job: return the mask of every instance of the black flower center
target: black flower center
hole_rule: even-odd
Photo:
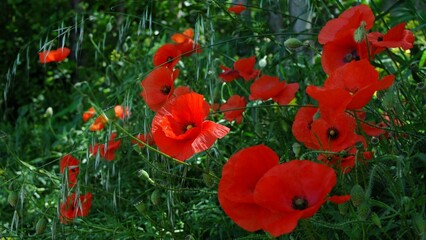
[[[383,37],[381,36],[379,37],[378,37],[377,41],[380,41],[378,42],[383,41]]]
[[[329,128],[327,132],[327,134],[329,138],[329,139],[333,140],[337,138],[338,138],[339,134],[338,130],[336,128],[332,127],[333,128]]]
[[[173,57],[172,56],[168,56],[167,59],[168,64],[169,63],[173,61]]]
[[[343,59],[343,62],[348,63],[352,61],[352,60],[359,61],[360,59],[360,58],[356,50],[352,50],[352,51],[346,54]]]
[[[165,95],[168,95],[170,93],[171,87],[172,86],[164,85],[161,89],[160,91]]]
[[[190,123],[186,124],[183,128],[183,133],[184,133],[189,130],[195,127],[195,123]]]
[[[292,200],[292,208],[296,210],[303,210],[307,208],[309,204],[306,198],[305,198],[301,196],[294,196]]]

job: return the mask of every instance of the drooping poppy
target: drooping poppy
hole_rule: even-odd
[[[116,133],[112,133],[108,142],[109,143],[103,144],[98,144],[98,143],[94,145],[89,147],[90,152],[92,155],[96,155],[99,151],[100,156],[104,158],[105,160],[110,161],[115,159],[115,152],[117,151],[121,144],[121,140],[114,141],[117,135]]]
[[[270,222],[264,222],[263,229],[275,237],[292,232],[296,227],[300,219],[312,217],[327,200],[332,200],[336,203],[342,203],[350,199],[348,196],[334,197],[327,198],[327,196],[336,184],[336,175],[333,169],[325,165],[306,160],[293,160],[288,162],[275,166],[266,172],[257,183],[254,192],[254,199],[256,204],[273,212],[280,217],[273,219],[268,219]]]
[[[152,122],[152,133],[156,144],[160,151],[181,161],[185,161],[193,155],[207,149],[213,145],[216,139],[224,137],[229,132],[229,128],[205,119],[207,118],[210,108],[209,104],[205,101],[202,95],[195,93],[189,93],[170,99],[157,113]]]
[[[235,70],[222,65],[219,67],[223,70],[222,71],[218,76],[220,78],[225,82],[230,82],[240,77],[240,74]]]
[[[390,29],[386,34],[384,34],[377,32],[372,32],[368,34],[368,39],[372,46],[375,47],[375,54],[380,52],[387,48],[395,48],[400,47],[405,50],[412,48],[415,38],[411,31],[405,29],[406,24],[407,23],[403,22]]]
[[[146,144],[150,146],[153,146],[155,143],[151,133],[148,133],[144,134],[137,134],[135,137]],[[141,147],[144,147],[145,145],[135,140],[132,140],[131,143],[134,144],[138,144],[140,148]]]
[[[155,52],[155,53],[153,57],[153,62],[154,66],[164,66],[172,70],[176,64],[180,61],[181,52],[175,44],[167,43],[163,45]]]
[[[318,38],[319,43],[323,45],[336,40],[342,36],[340,35],[346,34],[347,31],[352,32],[352,38],[355,30],[364,22],[366,31],[371,29],[374,23],[375,18],[373,13],[371,9],[366,4],[362,4],[357,6],[350,8],[342,13],[338,18],[328,21],[325,26],[321,29],[319,33]]]
[[[318,87],[310,86],[305,90],[310,96],[320,102],[330,100],[330,91],[337,89],[343,90],[347,93],[345,98],[349,96],[350,100],[346,108],[351,110],[355,109],[359,109],[366,105],[369,102],[375,91],[386,89],[392,85],[395,77],[392,75],[388,75],[379,81],[379,74],[375,68],[370,64],[368,60],[360,60],[362,61],[351,62],[331,73],[329,77],[324,84],[324,88]],[[333,101],[338,101],[340,100],[334,99]]]
[[[39,53],[39,59],[40,63],[44,63],[43,64],[51,62],[60,62],[66,59],[68,55],[69,55],[71,50],[69,48],[65,47],[61,48],[59,48],[55,50],[44,51]]]
[[[232,122],[234,119],[237,124],[241,122],[243,117],[242,115],[245,109],[247,102],[244,97],[237,95],[233,95],[228,99],[226,103],[222,104],[221,108],[220,106],[220,112],[221,110],[224,114],[224,118],[228,121]],[[232,110],[235,109],[237,110]]]
[[[173,93],[174,91],[174,81],[177,77],[176,71],[173,71],[166,67],[160,67],[155,69],[147,75],[145,79],[141,81],[142,91],[140,95],[144,100],[150,109],[156,112],[160,109]]]
[[[83,121],[85,122],[87,121],[95,115],[96,113],[95,109],[92,107],[90,107],[87,111],[83,113]]]
[[[66,224],[70,223],[71,222],[77,217],[86,217],[89,213],[92,203],[92,195],[91,193],[87,193],[83,195],[81,195],[77,198],[75,193],[71,194],[72,195],[67,196],[66,201],[60,203],[60,219],[61,223]]]
[[[244,11],[246,10],[246,7],[241,4],[236,4],[236,5],[229,7],[228,10],[230,12],[232,12],[238,15],[239,15]]]
[[[258,70],[254,68],[256,61],[255,55],[251,57],[247,58],[241,58],[234,63],[234,70],[236,70],[243,79],[247,81],[254,79],[260,75],[260,70]]]
[[[80,161],[69,154],[68,154],[61,158],[60,163],[60,173],[64,173],[65,171],[67,168],[68,185],[71,189],[72,188],[76,185],[79,172],[79,163]]]
[[[184,31],[185,32],[173,34],[171,38],[176,44],[176,46],[182,54],[184,56],[189,56],[195,52],[196,52],[198,53],[202,51],[200,45],[195,43],[193,39],[194,35],[194,32],[192,28],[189,28]]]
[[[254,194],[255,188],[259,180],[266,172],[275,166],[279,166],[279,159],[276,153],[271,149],[264,145],[256,145],[240,150],[230,157],[222,169],[222,175],[218,189],[218,197],[220,205],[226,214],[240,227],[248,231],[256,231],[262,229],[264,222],[268,222],[270,218],[274,218],[276,216],[267,209],[258,205],[254,201]]]

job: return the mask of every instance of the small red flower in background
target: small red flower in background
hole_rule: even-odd
[[[114,160],[115,156],[115,151],[120,147],[121,143],[121,140],[115,141],[116,133],[112,133],[108,142],[109,143],[103,144],[95,144],[94,146],[90,146],[89,150],[92,155],[96,155],[99,151],[100,156],[104,158],[105,160],[109,161]]]
[[[234,63],[234,70],[237,71],[242,78],[247,81],[255,78],[259,76],[260,75],[260,71],[256,69],[254,69],[254,66],[256,62],[256,60],[255,56],[251,56],[253,57],[246,58],[242,58],[238,60]]]
[[[155,144],[155,143],[151,133],[146,133],[148,134],[138,134],[135,136],[136,138],[150,146],[156,145]],[[135,140],[132,140],[131,143],[134,144],[138,144],[140,148],[146,146],[142,144]]]
[[[266,172],[275,166],[279,166],[279,158],[273,150],[264,145],[257,145],[243,149],[232,155],[224,166],[222,172],[222,177],[219,183],[218,192],[218,198],[221,206],[225,213],[240,227],[248,231],[256,231],[262,229],[265,221],[276,216],[267,209],[256,204],[254,200],[254,193],[256,185]]]
[[[150,109],[154,111],[158,111],[172,95],[174,91],[174,81],[177,77],[180,71],[173,71],[166,67],[159,67],[148,74],[144,80],[142,80],[141,85],[143,89],[140,95],[144,100]]]
[[[228,11],[231,12],[232,12],[238,15],[242,13],[241,12],[245,11],[246,9],[246,7],[241,4],[237,4],[233,6],[228,8]]]
[[[392,85],[395,77],[391,75],[386,76],[379,82],[379,74],[375,68],[370,64],[368,60],[360,60],[362,61],[351,62],[331,73],[329,77],[324,84],[324,88],[312,86],[308,86],[306,90],[309,96],[317,100],[319,103],[330,100],[330,92],[336,89],[342,90],[346,92],[345,98],[351,98],[346,108],[352,110],[362,108],[369,102],[375,91],[386,89]],[[341,101],[344,99],[333,99],[333,101]]]
[[[155,53],[153,57],[153,62],[154,66],[164,66],[170,68],[168,69],[173,69],[176,64],[180,61],[180,58],[181,52],[175,44],[167,43],[163,45],[155,52]]]
[[[355,165],[355,160],[356,160],[360,163],[366,163],[366,161],[372,158],[372,153],[368,151],[366,151],[359,155],[357,159],[355,157],[357,149],[356,148],[352,148],[343,155],[335,154],[321,154],[318,156],[318,160],[320,160],[329,166],[332,167],[334,166],[335,168],[340,169],[343,174],[346,174],[350,172]]]
[[[405,50],[412,49],[415,38],[411,31],[405,29],[406,24],[407,23],[403,22],[390,29],[386,34],[382,34],[378,32],[372,32],[368,34],[368,39],[372,46],[376,48],[374,52],[376,54],[382,51],[387,48],[395,48],[400,47]]]
[[[240,77],[239,72],[235,70],[222,65],[219,67],[223,70],[222,71],[218,76],[220,78],[225,82],[230,82]]]
[[[210,110],[210,106],[204,99],[202,95],[195,93],[189,93],[170,99],[156,114],[152,122],[152,133],[156,144],[160,151],[183,162],[193,155],[209,148],[213,145],[216,139],[224,137],[229,132],[229,128],[211,121],[205,120]]]
[[[66,202],[61,202],[60,205],[60,219],[61,223],[66,224],[71,223],[74,218],[79,217],[86,217],[88,214],[90,210],[92,203],[92,195],[91,193],[87,193],[84,195],[80,195],[77,199],[75,193],[71,194],[73,195],[67,196]]]
[[[83,113],[83,121],[85,122],[92,118],[96,113],[95,109],[92,107],[90,107],[87,111]]]
[[[251,93],[249,97],[250,100],[256,100],[258,99],[263,100],[267,100],[271,98],[276,102],[281,105],[285,105],[289,103],[294,98],[300,84],[296,83],[287,84],[284,82],[280,82],[278,78],[270,76],[264,75],[257,80],[250,86]]]
[[[64,173],[66,168],[67,170],[68,181],[68,185],[71,189],[72,188],[76,185],[79,172],[79,163],[80,161],[69,154],[68,154],[61,158],[60,163],[60,173]]]
[[[352,39],[353,37],[353,33],[361,24],[363,21],[365,24],[365,28],[367,31],[371,29],[374,23],[375,18],[373,13],[371,9],[366,5],[362,4],[357,6],[350,8],[342,13],[338,18],[330,20],[326,24],[321,30],[318,36],[319,43],[323,45],[328,43],[334,41],[339,38],[348,31],[352,32]]]
[[[195,44],[194,40],[193,42],[194,33],[192,28],[187,28],[184,32],[180,33],[175,33],[177,34],[172,35],[171,39],[176,43],[176,46],[183,55],[184,56],[189,56],[195,52],[199,53],[200,52],[202,51],[199,44]]]
[[[108,120],[104,114],[101,114],[100,116],[96,118],[94,122],[89,129],[91,131],[98,131],[102,130],[105,126],[107,124]]]
[[[230,122],[234,120],[235,120],[237,124],[241,122],[243,117],[242,114],[244,111],[247,103],[244,97],[237,95],[233,95],[228,99],[226,103],[222,104],[221,108],[220,106],[220,112],[221,110],[224,114],[224,118]],[[238,109],[236,110],[231,110],[233,109]]]
[[[60,62],[66,59],[67,57],[70,53],[70,49],[66,47],[62,48],[59,48],[55,50],[45,51],[39,53],[39,59],[40,63],[44,63],[55,62]]]
[[[335,196],[327,198],[327,196],[336,184],[336,175],[333,169],[322,164],[316,163],[306,160],[294,160],[275,166],[266,172],[257,183],[254,192],[254,199],[257,204],[262,207],[268,209],[277,216],[267,219],[263,223],[263,229],[275,237],[292,232],[297,226],[299,219],[311,218],[327,200],[331,200],[335,203],[342,203],[349,200],[349,196]]]

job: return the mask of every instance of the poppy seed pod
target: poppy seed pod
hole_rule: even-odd
[[[352,204],[356,207],[358,207],[364,202],[365,198],[365,193],[362,187],[358,184],[357,184],[353,186],[351,192],[350,192]]]
[[[299,39],[295,38],[291,38],[287,39],[284,43],[284,46],[290,49],[294,49],[298,48],[302,46],[304,46],[304,45]]]

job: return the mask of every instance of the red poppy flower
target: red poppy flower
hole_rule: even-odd
[[[182,33],[177,33],[173,35],[172,35],[171,39],[176,43],[176,46],[184,56],[189,56],[193,53],[196,52],[198,53],[202,51],[200,46],[199,44],[195,44],[194,40],[193,42],[194,33],[192,28],[188,28]]]
[[[92,107],[90,107],[87,111],[83,113],[83,121],[85,122],[87,121],[95,115],[96,113],[95,109]]]
[[[313,105],[307,105],[307,107],[303,107],[299,109],[295,116],[295,118],[292,127],[292,132],[297,141],[298,141],[304,144],[307,148],[314,149],[316,148],[316,144],[314,142],[311,137],[311,126],[314,120],[314,116],[318,113],[318,109],[314,107],[309,107]]]
[[[343,174],[346,174],[350,172],[355,165],[355,161],[356,159],[355,157],[357,149],[355,148],[351,148],[345,155],[333,154],[321,154],[318,156],[318,160],[320,160],[326,164],[331,167],[333,166],[341,170]],[[357,159],[359,163],[366,163],[366,161],[372,158],[371,152],[362,152],[362,155],[359,155]]]
[[[246,7],[241,4],[236,4],[238,5],[235,5],[231,7],[228,8],[228,11],[231,12],[232,12],[238,15],[242,13],[241,12],[245,11],[246,9]]]
[[[311,125],[311,136],[312,142],[316,145],[315,149],[337,152],[344,150],[354,145],[358,142],[362,142],[365,143],[365,139],[361,136],[355,133],[356,124],[354,119],[350,116],[343,112],[335,115],[331,118],[327,117],[322,114],[321,117],[313,121]]]
[[[160,109],[173,93],[174,89],[174,81],[177,77],[178,73],[174,72],[166,67],[160,67],[156,69],[149,73],[146,77],[141,83],[143,89],[140,94],[150,109],[156,112]]]
[[[395,48],[400,47],[405,50],[410,49],[414,46],[413,45],[415,38],[411,31],[405,29],[406,24],[407,23],[403,22],[390,29],[386,34],[382,34],[378,32],[372,32],[368,34],[368,39],[372,46],[376,47],[375,54],[380,52],[387,48]]]
[[[233,95],[228,99],[226,103],[222,104],[221,108],[220,106],[220,111],[224,112],[224,117],[227,121],[231,122],[231,121],[235,120],[237,124],[241,122],[243,117],[242,114],[244,111],[247,103],[244,97],[237,95]],[[231,110],[233,109],[238,109],[236,110]]]
[[[209,104],[205,101],[202,95],[195,93],[189,93],[170,99],[157,113],[152,122],[152,132],[154,140],[160,151],[183,162],[194,154],[205,150],[212,146],[216,139],[224,137],[229,131],[229,128],[205,119],[208,115],[210,108]]]
[[[319,43],[323,45],[336,40],[341,37],[341,35],[348,31],[352,32],[352,39],[353,37],[353,33],[361,24],[363,22],[365,23],[365,27],[367,31],[371,29],[374,23],[375,18],[373,13],[367,5],[362,4],[357,6],[350,8],[342,13],[338,18],[330,20],[326,24],[321,30],[318,36]]]
[[[368,59],[368,50],[365,40],[359,43],[355,42],[354,37],[354,31],[345,31],[345,34],[339,38],[335,40],[324,45],[323,50],[321,61],[323,69],[325,73],[330,74],[337,69],[342,66],[346,64],[354,61],[358,61],[364,59]],[[373,52],[369,55],[373,58]]]
[[[238,60],[234,63],[234,70],[236,70],[243,79],[247,81],[256,78],[260,73],[260,71],[256,69],[254,69],[254,66],[256,62],[256,60],[254,56],[247,58],[242,58]]]
[[[151,133],[146,133],[148,134],[138,134],[135,136],[136,138],[150,146],[153,146],[155,143]],[[146,146],[142,144],[135,140],[132,140],[131,143],[134,144],[138,144],[140,148]]]
[[[391,75],[386,76],[379,82],[379,74],[375,68],[370,64],[368,60],[362,60],[360,61],[349,63],[333,72],[325,82],[324,84],[324,88],[310,86],[305,90],[310,96],[320,102],[330,100],[330,92],[336,89],[340,89],[346,91],[345,98],[349,97],[350,101],[346,108],[349,109],[358,109],[363,107],[369,102],[375,91],[386,89],[392,85],[395,77]],[[338,99],[334,99],[331,101],[335,101]]]
[[[105,126],[107,124],[108,120],[105,114],[101,114],[100,116],[96,118],[94,122],[89,129],[91,131],[98,131],[102,130]]]
[[[66,168],[67,170],[68,181],[68,185],[71,189],[72,188],[76,185],[79,172],[79,162],[81,162],[72,156],[73,155],[68,154],[61,158],[60,163],[60,173],[64,173]]]
[[[108,142],[109,143],[103,144],[95,144],[94,146],[90,146],[90,148],[89,149],[91,154],[96,155],[99,151],[100,156],[104,158],[105,160],[109,161],[114,160],[116,149],[117,151],[121,144],[121,142],[120,140],[116,141],[114,141],[117,134],[116,133],[112,133]]]
[[[66,59],[67,57],[70,53],[70,49],[66,47],[62,48],[59,48],[55,50],[51,50],[42,52],[39,53],[39,57],[40,63],[44,63],[55,62],[60,62]]]
[[[218,76],[220,78],[225,82],[230,82],[234,80],[239,77],[240,77],[239,72],[235,70],[222,65],[222,66],[219,67],[223,70],[222,71]]]
[[[165,43],[167,44],[162,45],[155,53],[153,57],[153,62],[154,66],[164,66],[170,68],[168,69],[173,69],[176,64],[180,61],[181,52],[175,44]]]
[[[339,198],[333,197],[328,199],[327,196],[336,184],[336,175],[333,169],[322,164],[316,163],[306,160],[294,160],[275,166],[266,172],[257,183],[254,192],[254,197],[255,203],[264,208],[266,208],[280,216],[264,223],[263,229],[275,237],[292,232],[296,227],[299,220],[311,217],[318,211],[325,201],[332,200],[339,203],[349,200],[347,196]]]
[[[73,195],[67,196],[67,197],[66,201],[60,203],[60,219],[61,223],[66,224],[70,223],[74,218],[79,217],[86,217],[88,214],[90,210],[92,203],[92,195],[91,193],[87,193],[84,195],[80,195],[77,199],[75,193],[71,194]]]
[[[263,145],[258,145],[243,149],[232,155],[224,166],[222,172],[222,177],[219,183],[218,192],[218,198],[221,206],[225,213],[238,225],[242,228],[248,231],[256,231],[263,228],[263,223],[270,218],[274,218],[275,215],[267,209],[258,205],[254,201],[254,194],[255,188],[258,182],[267,171],[279,164],[279,159],[276,153],[271,149]]]
[[[120,119],[124,119],[124,118],[129,116],[130,115],[128,107],[127,106],[125,111],[123,107],[124,106],[118,105],[117,104],[114,108],[115,117],[119,118]]]
[[[263,100],[267,100],[271,98],[276,102],[282,105],[286,105],[294,98],[299,86],[298,83],[287,84],[284,82],[280,82],[278,78],[270,76],[264,75],[257,80],[250,86],[251,94],[249,97],[250,100],[255,100],[259,99]]]

